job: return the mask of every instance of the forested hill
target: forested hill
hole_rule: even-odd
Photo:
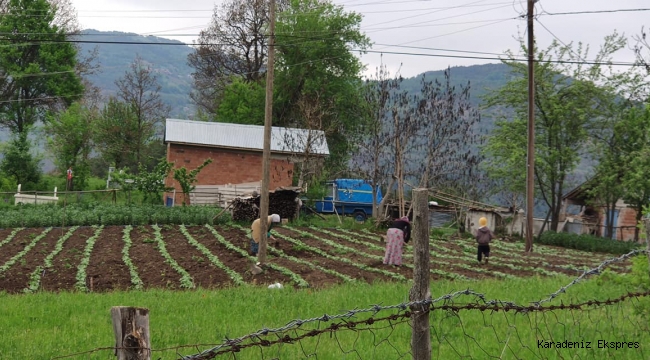
[[[460,85],[465,85],[470,84],[470,100],[474,106],[480,105],[481,101],[481,97],[490,91],[496,90],[503,86],[511,77],[510,71],[508,66],[499,62],[498,64],[490,64],[467,66],[450,67],[450,81],[458,90]],[[422,78],[424,75],[426,80],[432,80],[436,79],[444,84],[444,69],[442,70],[430,71],[411,78],[405,78],[402,83],[401,88],[413,93],[420,91]]]
[[[115,81],[123,76],[128,71],[136,56],[140,56],[146,63],[150,64],[158,79],[161,89],[162,100],[172,106],[172,117],[185,117],[193,112],[189,96],[192,80],[191,69],[187,64],[187,56],[192,52],[192,48],[179,41],[152,36],[143,36],[131,33],[115,32],[105,32],[87,29],[78,38],[82,43],[80,56],[85,56],[97,46],[98,52],[97,62],[99,66],[99,72],[88,77],[92,82],[101,89],[105,95],[114,95],[116,90]]]
[[[114,94],[116,90],[115,80],[123,76],[137,55],[150,64],[156,73],[159,83],[162,87],[161,92],[163,100],[172,106],[172,116],[183,118],[193,113],[193,109],[189,96],[192,80],[191,76],[192,70],[187,64],[187,56],[192,52],[192,48],[178,41],[152,36],[143,36],[131,33],[115,32],[105,32],[89,29],[83,31],[83,35],[78,38],[83,41],[81,45],[82,51],[81,56],[96,47],[98,48],[98,61],[100,68],[100,72],[89,77],[94,84],[102,89],[105,95]],[[465,84],[469,81],[471,85],[471,100],[474,105],[478,105],[482,95],[491,89],[497,89],[507,81],[509,74],[508,67],[503,64],[488,64],[482,65],[455,67],[451,67],[451,80],[453,84]],[[411,92],[419,92],[422,74],[411,78],[405,78],[401,87]],[[444,81],[443,70],[437,70],[425,73],[427,79],[437,78]]]

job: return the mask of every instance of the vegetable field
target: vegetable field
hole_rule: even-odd
[[[161,288],[168,289],[219,288],[246,285],[268,285],[276,282],[297,287],[323,288],[333,284],[384,281],[407,281],[412,278],[413,261],[410,243],[405,249],[404,266],[398,267],[382,264],[384,245],[381,235],[370,231],[286,226],[273,231],[279,244],[269,244],[269,266],[261,275],[252,275],[249,269],[255,258],[249,256],[249,230],[236,225],[200,226],[169,225],[107,226],[102,225],[59,228],[17,228],[0,230],[0,291],[15,293],[42,291],[67,291],[98,292],[118,290]],[[555,247],[536,245],[534,254],[524,255],[523,244],[497,241],[492,244],[492,257],[489,265],[477,265],[476,260],[476,247],[471,239],[444,240],[431,238],[431,279],[465,279],[476,280],[488,278],[504,279],[520,277],[566,275],[575,276],[611,257],[606,254],[596,254]],[[626,263],[613,266],[613,271],[626,272]]]

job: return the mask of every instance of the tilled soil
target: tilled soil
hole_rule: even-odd
[[[297,241],[293,243],[280,238],[277,244],[269,244],[268,265],[261,274],[253,274],[252,267],[258,258],[249,256],[249,237],[246,232],[234,227],[214,226],[217,236],[207,226],[187,226],[187,236],[179,226],[164,225],[159,228],[148,226],[129,228],[123,226],[91,227],[78,227],[57,251],[56,244],[71,228],[52,228],[38,242],[32,243],[47,229],[31,228],[19,230],[13,239],[8,239],[13,229],[0,229],[0,291],[11,293],[29,292],[30,279],[39,291],[84,291],[99,292],[133,289],[139,283],[143,289],[161,288],[178,290],[200,288],[207,289],[237,286],[242,282],[263,287],[276,283],[298,286],[297,281],[313,288],[323,288],[351,280],[369,283],[404,280],[413,278],[413,260],[411,244],[405,245],[403,265],[399,267],[383,264],[384,246],[381,234],[351,233],[330,229],[279,227],[274,231]],[[536,253],[524,255],[503,244],[495,243],[491,250],[490,265],[478,265],[471,240],[433,241],[430,248],[431,279],[454,279],[460,275],[470,279],[537,276],[546,273],[560,273],[572,276],[580,275],[585,267],[596,267],[605,259],[613,257],[606,254],[593,254],[554,247],[543,247],[552,250],[552,254]],[[614,267],[614,271],[625,272],[627,263]],[[91,249],[89,241],[97,231],[99,235]],[[158,231],[165,246],[161,246],[156,235]],[[85,258],[87,263],[85,271],[81,265]],[[48,257],[52,260],[49,267],[45,261]],[[125,239],[130,239],[131,244],[128,248]],[[125,258],[133,265],[130,269]],[[185,273],[186,281],[180,281]]]

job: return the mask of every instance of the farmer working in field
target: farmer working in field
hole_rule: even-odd
[[[251,227],[252,231],[250,243],[251,249],[251,255],[256,256],[258,252],[259,248],[259,244],[261,237],[261,223],[260,219],[257,219],[253,222]],[[274,240],[277,246],[278,241],[272,236],[270,232],[274,225],[280,223],[282,218],[277,214],[273,214],[268,216],[267,223],[267,237],[268,241]]]
[[[478,243],[478,248],[477,255],[478,263],[481,264],[482,256],[483,254],[485,257],[485,264],[488,264],[490,249],[489,243],[496,237],[492,232],[487,226],[487,220],[484,216],[479,219],[479,228],[476,234],[476,239]]]
[[[411,228],[410,222],[408,216],[404,216],[392,222],[392,223],[387,231],[386,240],[386,249],[383,264],[387,264],[397,266],[401,266],[403,249],[404,244],[408,242],[410,238]]]

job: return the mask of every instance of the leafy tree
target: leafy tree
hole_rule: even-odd
[[[126,166],[131,167],[135,165],[135,145],[139,140],[142,135],[138,133],[138,126],[135,113],[131,105],[120,101],[112,96],[101,111],[100,118],[96,123],[94,129],[94,141],[100,151],[101,155],[105,158],[118,169],[120,169]]]
[[[167,187],[165,184],[165,179],[173,167],[173,163],[169,163],[163,158],[157,164],[152,171],[148,172],[144,166],[140,165],[139,173],[135,178],[135,188],[144,194],[143,202],[155,202],[161,199],[164,192],[173,190],[173,187]]]
[[[650,206],[650,109],[647,104],[643,109],[634,108],[630,110],[623,120],[615,129],[618,133],[621,139],[620,144],[622,151],[621,161],[618,166],[624,169],[618,173],[621,174],[620,181],[623,189],[623,198],[625,202],[633,207],[636,211],[636,220],[638,224],[644,214],[644,208]],[[635,240],[639,240],[639,230],[637,226],[635,229]]]
[[[161,86],[157,83],[157,78],[153,73],[150,67],[138,56],[132,64],[130,71],[126,72],[123,78],[118,79],[115,83],[118,88],[118,97],[126,104],[130,107],[134,121],[133,125],[135,130],[132,146],[135,163],[131,166],[136,170],[135,165],[140,164],[146,156],[145,151],[150,143],[156,138],[157,132],[159,133],[160,125],[168,114],[171,108],[160,99],[160,92]]]
[[[65,28],[59,28],[57,14],[49,2],[45,0],[7,0],[4,4],[3,12],[0,17],[0,31],[3,35],[3,45],[0,49],[0,124],[15,133],[23,133],[32,125],[38,121],[43,120],[47,111],[66,107],[83,94],[83,87],[80,78],[75,71],[76,59],[76,48],[67,39]]]
[[[265,117],[265,89],[263,81],[255,82],[246,82],[236,78],[233,82],[225,87],[222,99],[218,108],[216,117],[219,122],[258,125],[263,125]]]
[[[562,201],[568,176],[577,166],[588,136],[588,128],[601,112],[601,99],[605,92],[595,84],[601,74],[601,69],[598,64],[590,67],[559,63],[554,61],[579,61],[587,56],[580,46],[574,51],[570,45],[562,45],[554,41],[547,49],[536,51],[535,74],[535,179],[540,196],[550,209],[551,219],[550,230],[557,231]],[[486,97],[486,106],[497,106],[511,110],[514,115],[513,124],[499,123],[506,133],[512,133],[526,124],[528,111],[527,96],[527,65],[514,61],[514,57],[510,52],[509,59],[504,61],[512,70],[514,77],[504,87]],[[527,148],[527,143],[521,135],[506,141],[515,142],[520,150],[510,154],[498,153],[493,164],[516,164],[523,151]],[[598,63],[607,58],[618,47],[608,42],[597,56]],[[508,145],[495,143],[504,140],[503,136],[488,139],[488,147],[501,148]],[[508,118],[508,114],[502,114],[501,120]]]
[[[200,171],[206,166],[212,162],[212,159],[206,159],[203,163],[196,168],[188,172],[188,170],[184,167],[173,169],[173,178],[178,182],[181,187],[182,192],[184,196],[183,203],[183,207],[187,204],[189,193],[195,189],[195,187],[193,184],[197,182],[197,177]]]
[[[49,136],[47,140],[47,147],[54,158],[54,162],[60,172],[65,175],[67,167],[73,167],[75,183],[78,188],[84,188],[87,179],[90,174],[89,158],[93,147],[92,139],[93,135],[93,127],[98,116],[97,112],[90,109],[86,108],[79,103],[74,103],[66,110],[49,116],[45,131]]]
[[[0,164],[0,170],[15,180],[16,184],[21,184],[22,190],[32,190],[41,179],[40,162],[30,153],[30,143],[27,137],[27,131],[20,133],[14,134],[12,139],[5,146],[3,151],[4,156]]]
[[[277,57],[274,88],[274,116],[276,125],[326,131],[330,155],[327,160],[327,168],[333,172],[343,169],[349,153],[349,144],[343,134],[350,131],[358,118],[359,108],[362,102],[360,74],[363,69],[362,63],[349,49],[354,48],[363,50],[369,46],[370,40],[360,31],[361,15],[353,12],[345,12],[342,6],[336,5],[327,0],[292,0],[286,9],[279,14],[276,30],[277,46]],[[319,120],[304,118],[306,107],[314,115],[318,114]]]

